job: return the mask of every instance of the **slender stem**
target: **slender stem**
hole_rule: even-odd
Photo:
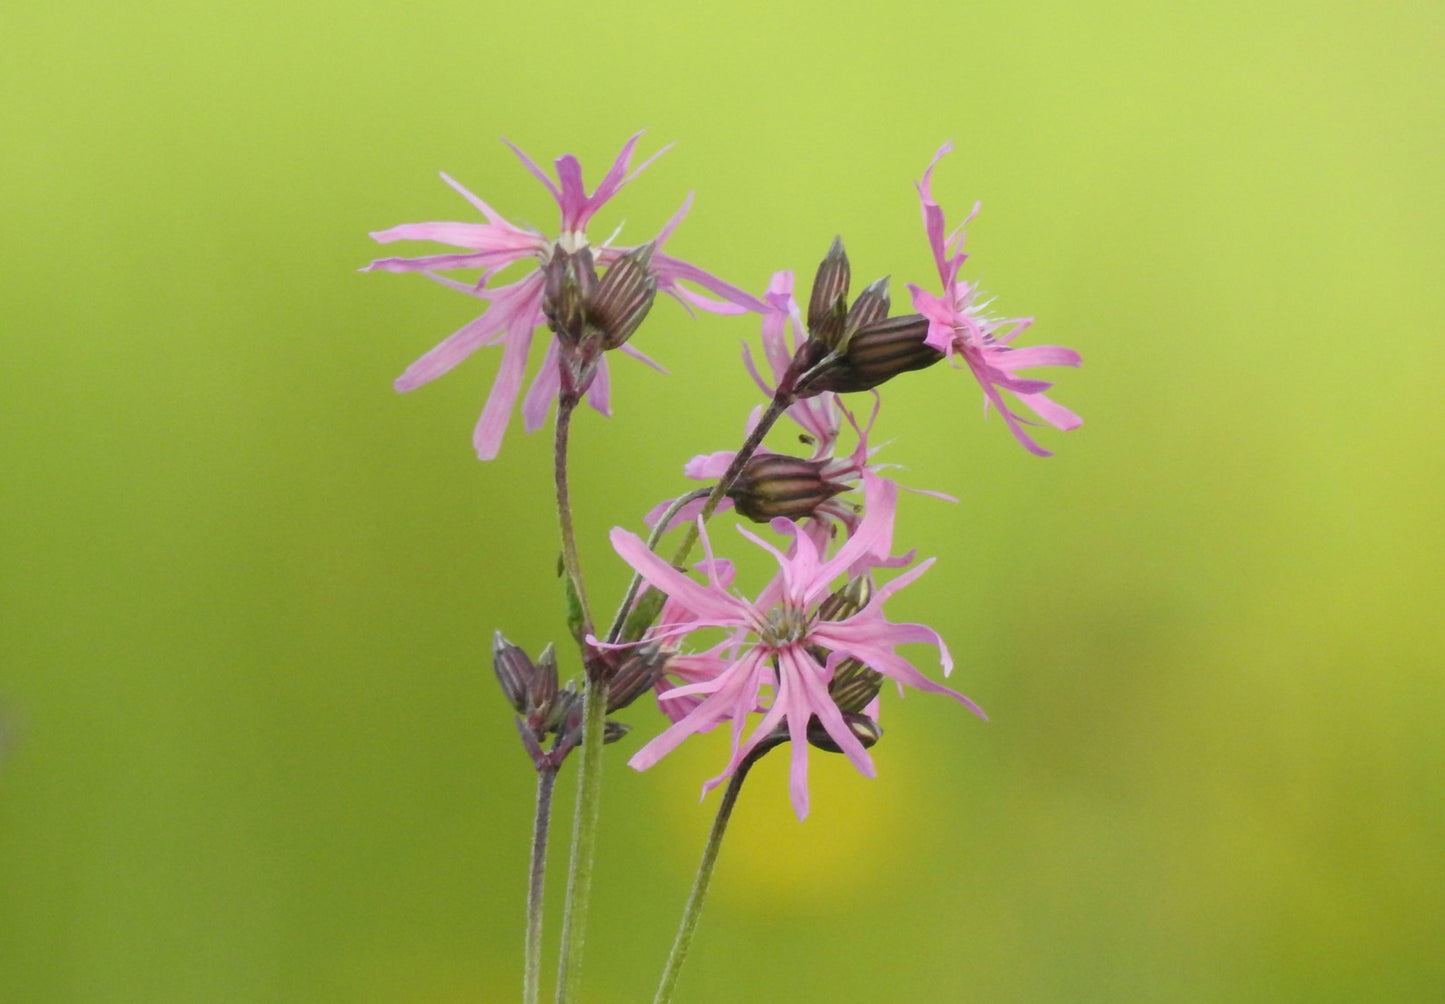
[[[582,953],[586,919],[589,907],[593,863],[599,814],[603,747],[608,694],[608,681],[588,679],[584,694],[584,719],[577,803],[572,836],[572,850],[564,914],[556,1000],[560,1004],[575,1000],[580,986]]]
[[[691,522],[671,560],[671,564],[680,567],[686,563],[699,536],[699,522],[705,522],[713,513],[748,461],[756,451],[767,433],[796,398],[780,391],[772,400],[769,406],[734,457],[729,467],[709,494],[697,521]],[[628,597],[618,614],[608,641],[635,641],[651,626],[661,608],[662,595],[654,590],[645,594],[634,610],[629,608],[638,583],[635,575],[633,585],[629,587]]]
[[[608,680],[594,676],[585,640],[593,632],[576,543],[568,491],[568,436],[572,414],[580,400],[580,392],[567,393],[569,374],[563,361],[563,393],[559,394],[554,460],[557,505],[561,529],[563,566],[577,606],[572,627],[582,653],[585,672],[583,725],[577,801],[573,830],[556,993],[557,1004],[575,1000],[580,986],[582,953],[590,895],[600,801],[601,763],[608,695]]]
[[[697,489],[678,498],[668,507],[651,531],[647,543],[648,551],[655,551],[660,539],[670,527],[678,512],[688,503],[707,497],[710,493],[710,489]],[[642,582],[641,573],[634,573],[610,628],[607,639],[609,643],[616,642],[621,635],[626,621],[627,613],[631,610]]]
[[[574,528],[568,488],[568,449],[571,418],[578,403],[577,398],[564,394],[559,399],[556,422],[554,459],[554,474],[557,508],[561,533],[563,569],[580,609],[581,626],[578,636],[579,645],[586,635],[592,633],[592,624],[584,587]]]
[[[545,765],[539,768],[536,818],[534,824],[528,898],[524,978],[524,1004],[537,1004],[539,997],[544,884],[545,880],[546,856],[553,791],[557,774],[557,766]]]
[[[700,917],[712,873],[733,808],[748,772],[757,757],[749,756],[739,766],[731,778],[722,796],[718,809],[681,922],[654,999],[654,1004],[670,1004],[674,991]]]

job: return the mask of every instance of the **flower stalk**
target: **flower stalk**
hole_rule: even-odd
[[[585,645],[583,640],[593,628],[583,581],[569,495],[567,458],[571,417],[580,398],[564,395],[559,401],[556,422],[554,480],[562,549],[561,556],[562,568],[569,594],[569,608],[575,603],[575,612],[569,612],[570,628],[579,645]]]
[[[718,808],[683,915],[654,999],[654,1004],[670,1004],[699,921],[723,838],[726,832],[734,806],[751,766],[772,747],[760,746],[747,757],[730,779],[720,800]]]
[[[523,1003],[528,1004],[539,1004],[541,953],[546,860],[553,793],[558,769],[554,764],[539,768],[536,816],[535,815],[529,878],[525,948]]]
[[[576,603],[574,621],[570,626],[581,649],[584,663],[589,666],[584,685],[581,759],[564,914],[556,1000],[560,1004],[574,999],[580,985],[582,951],[588,910],[600,803],[601,763],[607,705],[607,681],[592,672],[585,638],[593,631],[577,548],[568,488],[568,449],[571,417],[582,395],[575,383],[576,373],[565,356],[560,362],[563,390],[559,396],[556,423],[554,466],[556,498],[561,533],[563,573],[569,588],[569,600]]]
[[[603,745],[605,741],[605,718],[608,700],[608,681],[589,676],[584,693],[584,712],[577,803],[574,823],[558,973],[556,1003],[563,1004],[577,1000],[580,987],[582,958],[587,915],[589,910],[600,802]]]

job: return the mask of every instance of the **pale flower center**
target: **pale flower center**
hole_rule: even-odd
[[[574,253],[589,245],[584,231],[580,230],[562,231],[555,244],[568,253]]]
[[[767,621],[759,630],[759,636],[762,642],[772,648],[776,649],[804,641],[808,636],[811,620],[802,609],[785,604],[769,613]]]

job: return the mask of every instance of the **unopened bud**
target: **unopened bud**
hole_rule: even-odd
[[[876,721],[860,713],[846,713],[842,716],[847,727],[865,749],[872,747],[881,738],[882,730]],[[815,716],[809,720],[807,731],[808,740],[811,745],[828,752],[841,753],[842,749],[824,727],[819,719]]]
[[[855,659],[845,659],[836,666],[828,689],[829,695],[840,710],[846,713],[861,713],[879,694],[883,678],[882,674]]]
[[[749,459],[727,493],[739,513],[756,522],[765,523],[778,516],[799,520],[812,515],[819,506],[848,488],[846,484],[830,481],[823,476],[821,462],[777,454],[759,454]]]
[[[649,266],[654,246],[650,243],[629,251],[611,266],[601,280],[586,310],[588,318],[600,333],[605,349],[614,349],[626,342],[646,317],[656,299],[657,279]]]
[[[837,345],[843,334],[847,311],[846,299],[850,281],[850,266],[840,238],[836,236],[816,274],[810,298],[807,317],[807,328],[810,336],[831,348]]]
[[[844,620],[856,614],[866,606],[873,594],[873,584],[867,576],[859,576],[849,580],[843,587],[833,592],[820,603],[818,609],[818,618],[822,620],[837,621]]]
[[[860,329],[883,320],[887,315],[890,304],[890,298],[888,292],[888,277],[883,277],[868,286],[857,298],[848,313],[846,321],[846,329],[849,334],[854,334]]]
[[[499,630],[494,634],[493,653],[493,666],[503,693],[515,711],[525,716],[536,668],[521,648],[507,641]]]
[[[549,708],[556,695],[558,687],[558,669],[555,648],[550,642],[535,661],[534,672],[528,694],[529,711],[535,713]]]
[[[800,397],[828,391],[846,393],[869,390],[904,372],[926,368],[942,360],[945,355],[924,342],[928,329],[928,320],[917,313],[884,319],[860,327],[848,340],[846,347],[837,357],[823,363],[798,391]]]
[[[558,690],[550,708],[548,717],[542,730],[545,733],[563,734],[574,730],[580,733],[582,718],[583,704],[581,696],[577,691],[574,683],[569,682],[566,686]]]
[[[655,644],[631,651],[618,668],[609,683],[607,713],[611,713],[626,707],[651,688],[661,674],[665,658]]]
[[[598,283],[591,250],[585,246],[575,252],[569,252],[554,244],[549,259],[542,269],[544,277],[543,311],[553,332],[565,342],[575,344],[582,340],[586,323],[587,305],[595,293]]]

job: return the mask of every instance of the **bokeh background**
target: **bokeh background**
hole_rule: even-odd
[[[645,240],[692,189],[697,205],[669,249],[757,291],[778,267],[809,274],[834,234],[844,235],[859,279],[932,282],[912,182],[949,137],[935,191],[954,221],[981,198],[968,267],[1007,313],[1038,317],[1027,339],[1078,348],[1085,368],[1060,372],[1056,398],[1087,418],[1077,433],[1041,432],[1055,458],[1031,458],[980,407],[969,377],[938,367],[890,385],[879,429],[904,483],[956,493],[959,506],[906,496],[898,540],[940,560],[893,610],[941,629],[959,661],[954,680],[992,713],[987,725],[926,694],[888,705],[877,781],[815,753],[812,816],[792,818],[781,762],[760,767],[738,810],[679,1001],[1421,1001],[1445,999],[1445,688],[1441,675],[1445,476],[1443,6],[1410,2],[878,4],[323,4],[91,3],[9,5],[0,17],[0,193],[5,224],[0,392],[0,999],[9,1002],[509,1001],[517,999],[532,778],[488,665],[495,627],[532,650],[562,636],[546,437],[513,431],[495,463],[474,460],[469,432],[499,360],[489,352],[409,397],[389,388],[404,365],[476,313],[473,302],[417,277],[356,273],[378,251],[365,232],[408,221],[474,218],[436,174],[447,170],[513,219],[554,228],[550,199],[497,140],[505,134],[541,162],[574,151],[596,179],[628,134],[648,126],[641,152],[677,143],[604,212],[597,230]],[[585,561],[598,596],[615,596],[624,576],[604,537],[680,486],[687,456],[734,445],[755,394],[737,362],[755,322],[685,314],[664,302],[637,341],[672,372],[615,366],[615,418],[579,421],[576,480]],[[641,705],[608,766],[584,999],[603,1004],[650,999],[712,812],[696,795],[726,751],[708,736],[641,776],[622,762],[662,721]],[[560,894],[573,786],[560,784],[552,891]]]

